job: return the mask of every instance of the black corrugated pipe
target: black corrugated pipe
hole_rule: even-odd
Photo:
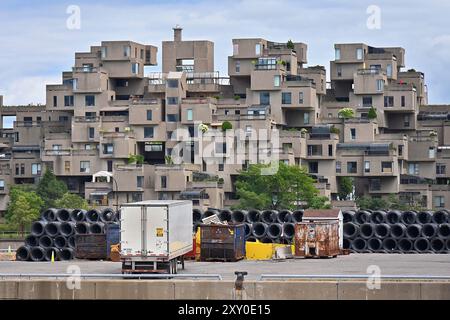
[[[387,222],[386,220],[387,212],[383,210],[377,210],[372,213],[370,217],[371,222],[375,224],[379,224]]]
[[[215,209],[210,209],[206,210],[203,214],[202,219],[204,219],[210,217],[214,215],[218,215],[219,213],[219,211]]]
[[[396,224],[400,222],[401,212],[397,210],[391,210],[387,213],[386,218],[387,223],[392,224]]]
[[[231,220],[235,223],[241,223],[245,222],[246,218],[246,216],[247,212],[243,210],[236,210],[232,212],[231,216]]]
[[[395,251],[397,248],[397,241],[393,238],[388,237],[388,238],[383,239],[383,249],[387,252],[392,253],[390,252],[395,252]]]
[[[433,213],[430,211],[420,211],[417,215],[417,222],[421,223],[422,224],[426,224],[431,223],[432,219],[432,217]]]
[[[302,219],[304,212],[303,210],[295,210],[292,215],[292,219],[294,223],[297,223],[302,222]]]
[[[350,222],[343,224],[343,230],[344,238],[353,239],[359,235],[359,226],[354,223]]]
[[[120,222],[121,213],[121,209],[118,209],[115,213],[114,217],[114,221],[116,222]]]
[[[263,222],[267,224],[273,223],[276,221],[276,217],[278,213],[276,210],[266,210],[262,212],[260,217],[261,222]]]
[[[268,225],[267,232],[267,236],[272,239],[278,239],[281,237],[282,233],[282,225],[278,223],[272,223]]]
[[[360,226],[359,233],[362,238],[368,239],[374,236],[374,225],[369,223],[365,223],[361,225]]]
[[[48,236],[49,235],[44,235],[39,238],[39,246],[43,248],[53,247],[53,241],[52,237]]]
[[[350,222],[354,222],[354,220],[355,212],[350,210],[348,211],[343,211],[343,222],[346,223]]]
[[[371,238],[367,241],[367,245],[368,249],[374,252],[379,252],[383,250],[383,244],[381,239],[377,238]]]
[[[32,223],[31,228],[31,234],[38,237],[43,235],[45,232],[45,225],[48,223],[45,221],[36,221]]]
[[[75,226],[76,226],[74,222],[62,222],[60,228],[60,232],[62,236],[68,237],[74,234],[75,232]]]
[[[66,238],[63,236],[58,236],[54,238],[54,246],[59,249],[61,249],[67,246],[68,244],[67,238]]]
[[[90,223],[94,223],[99,221],[100,219],[100,213],[99,211],[95,209],[90,209],[92,210],[87,211],[86,216],[86,221]]]
[[[31,247],[27,246],[20,246],[16,251],[16,260],[19,261],[26,261],[30,260],[30,255]]]
[[[362,224],[366,223],[370,221],[370,215],[369,211],[365,210],[360,210],[356,212],[354,218],[356,223],[361,224]]]
[[[86,234],[90,233],[89,230],[89,223],[85,222],[77,222],[75,226],[75,233],[78,234]]]
[[[81,222],[86,220],[86,210],[80,209],[73,209],[70,215],[73,222]]]
[[[402,224],[399,223],[391,225],[391,236],[396,239],[402,238],[405,235],[406,231],[406,226],[405,226]]]
[[[68,240],[68,244],[69,248],[75,249],[75,236],[73,235],[69,237]]]
[[[421,238],[417,238],[414,242],[414,249],[419,252],[425,252],[429,251],[430,245],[429,240],[425,238],[419,237]]]
[[[25,239],[25,241],[24,241],[26,246],[31,247],[38,246],[39,244],[39,238],[37,236],[30,234],[32,235],[28,235]]]
[[[417,213],[414,211],[403,211],[401,215],[401,222],[407,225],[415,224],[417,220]]]
[[[30,257],[32,261],[43,261],[45,257],[45,250],[41,247],[32,247],[30,251]]]
[[[446,247],[446,245],[443,239],[439,238],[433,238],[430,242],[430,247],[433,252],[440,253],[445,251]]]
[[[194,223],[193,227],[193,231],[195,234],[198,230],[201,224],[201,222],[197,222],[195,223]]]
[[[202,218],[202,211],[199,209],[193,209],[192,216],[193,214],[193,221],[194,223],[199,222],[201,222]]]
[[[73,249],[69,248],[64,248],[60,250],[60,259],[61,261],[72,260],[74,256],[74,252]]]
[[[366,250],[367,248],[367,243],[366,239],[360,238],[356,238],[351,241],[351,249],[357,252],[361,252]]]
[[[252,223],[259,222],[260,220],[260,214],[261,214],[260,210],[254,209],[250,209],[252,210],[249,210],[246,216],[246,220],[248,223]]]
[[[62,208],[57,210],[56,217],[57,221],[61,222],[65,222],[70,220],[71,219],[70,216],[72,209],[71,209]]]
[[[253,237],[255,236],[251,236],[245,240],[247,241],[245,242],[257,242],[257,238]]]
[[[283,226],[283,237],[286,239],[291,240],[294,238],[295,234],[295,224],[290,222],[288,223],[284,223]]]
[[[284,223],[291,222],[292,220],[292,212],[289,210],[280,210],[276,217],[277,218],[277,222],[282,224]]]
[[[95,234],[102,234],[104,231],[104,224],[100,222],[96,222],[98,223],[94,223],[90,224],[89,229],[90,233]]]
[[[246,223],[244,224],[245,234],[245,238],[248,239],[252,234],[252,224],[248,223]]]
[[[397,243],[398,249],[405,253],[411,252],[414,248],[413,241],[410,240],[412,239],[406,238],[400,238]]]
[[[50,222],[46,224],[44,230],[45,228],[45,234],[51,237],[53,237],[57,236],[60,232],[60,227],[61,223],[59,222]]]
[[[351,243],[349,239],[345,238],[343,240],[343,248],[346,249],[350,249],[351,245]]]
[[[263,237],[265,238],[261,238],[260,241],[262,243],[274,243],[273,239],[272,239],[268,237]]]
[[[231,211],[227,209],[222,209],[224,210],[221,210],[218,216],[220,220],[220,221],[224,221],[229,222],[232,220],[232,213]]]
[[[439,224],[446,223],[448,218],[448,214],[447,211],[441,210],[433,213],[432,220],[434,223]]]
[[[54,256],[55,261],[61,260],[60,259],[60,250],[57,248],[52,247],[50,248],[46,248],[45,251],[44,260],[47,261],[51,261],[52,255],[53,252]]]
[[[252,231],[253,236],[259,239],[260,239],[266,236],[267,232],[267,224],[261,222],[257,222],[253,224]]]
[[[375,236],[376,236],[383,239],[389,236],[390,234],[390,229],[391,231],[390,225],[389,225],[385,223],[383,223],[375,225]]]
[[[411,239],[415,239],[421,236],[422,229],[421,225],[417,224],[413,224],[408,226],[407,225],[406,235]]]
[[[101,222],[106,223],[114,221],[114,219],[115,213],[113,209],[109,208],[104,208],[100,213],[99,217]]]
[[[446,240],[446,247],[447,251],[450,251],[450,238]]]
[[[440,237],[447,238],[450,236],[450,224],[446,223],[442,223],[444,224],[439,225],[438,233]]]
[[[422,236],[428,238],[430,238],[435,237],[438,231],[438,226],[437,224],[429,223],[428,224],[424,224],[422,227]]]
[[[57,213],[57,209],[53,208],[49,208],[43,212],[41,216],[42,220],[49,222],[51,222],[56,221]]]

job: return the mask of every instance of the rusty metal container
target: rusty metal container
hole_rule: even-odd
[[[338,221],[315,221],[311,222],[307,222],[297,223],[295,227],[295,257],[335,257],[340,253],[339,244],[339,225]]]
[[[201,225],[200,228],[201,232],[200,257],[200,261],[237,261],[243,259],[245,256],[245,228],[244,224],[233,224],[229,225],[211,224],[209,225]]]
[[[75,236],[75,257],[79,259],[84,259],[103,260],[107,258],[107,249],[106,234],[80,234]]]

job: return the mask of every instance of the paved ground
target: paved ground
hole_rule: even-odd
[[[367,274],[368,266],[375,265],[379,267],[383,275],[427,275],[450,276],[450,254],[352,254],[347,256],[340,256],[334,259],[300,259],[281,261],[242,261],[234,263],[206,262],[198,262],[186,261],[186,268],[182,273],[200,273],[221,274],[224,279],[235,279],[234,271],[247,271],[250,279],[255,279],[261,274],[317,274],[324,275]],[[53,264],[48,262],[30,262],[0,261],[0,274],[5,273],[66,273],[69,265],[78,265],[83,273],[120,274],[121,263],[101,261],[94,261],[74,260],[69,262],[57,262]]]

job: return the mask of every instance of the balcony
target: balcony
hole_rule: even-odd
[[[44,150],[44,155],[47,156],[59,156],[57,157],[66,156],[97,156],[99,151],[95,150],[87,150],[81,149],[77,150],[67,149],[61,149],[55,150],[51,149],[48,149]]]

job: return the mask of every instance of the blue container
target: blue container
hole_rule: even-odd
[[[245,224],[236,224],[224,225],[216,224],[204,225],[199,226],[201,231],[200,257],[202,261],[237,261],[242,259],[246,256],[245,247]]]

